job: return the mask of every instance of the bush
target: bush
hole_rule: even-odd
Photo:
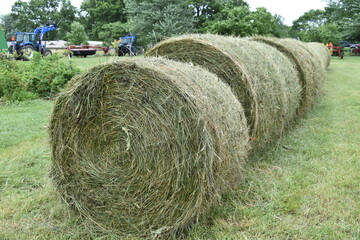
[[[61,56],[55,55],[44,58],[38,53],[34,53],[34,56],[30,63],[18,62],[7,60],[0,60],[0,98],[12,101],[21,101],[29,99],[33,99],[39,97],[46,98],[50,98],[60,91],[71,78],[79,72],[79,70],[61,61]]]

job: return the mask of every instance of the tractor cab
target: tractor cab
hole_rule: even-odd
[[[130,35],[132,34],[121,37],[119,39],[120,42],[118,46],[118,56],[124,56],[127,54],[129,54],[131,56],[137,55],[135,46],[134,46],[137,36],[135,35]]]
[[[34,33],[18,32],[17,34],[16,32],[16,36],[15,40],[17,43],[21,43],[30,42],[34,44],[36,44],[36,35]]]

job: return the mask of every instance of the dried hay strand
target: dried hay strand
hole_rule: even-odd
[[[326,69],[330,64],[331,60],[331,55],[329,50],[324,44],[317,42],[309,42],[311,43],[307,43],[311,48],[318,56],[320,61],[324,63]]]
[[[301,89],[296,71],[289,59],[279,51],[264,44],[233,37],[206,34],[204,35],[188,35],[171,38],[161,42],[148,52],[146,56],[162,56],[177,61],[190,62],[203,67],[219,76],[220,79],[229,84],[232,90],[244,108],[246,117],[251,130],[252,147],[254,151],[263,149],[268,143],[278,139],[287,127],[292,121],[296,113],[301,97],[300,95]]]
[[[320,90],[324,77],[324,68],[322,64],[318,64],[317,60],[309,50],[305,43],[297,40],[291,39],[282,39],[266,37],[255,37],[250,40],[264,43],[277,49],[282,52],[292,61],[296,68],[299,75],[300,80],[302,88],[302,97],[298,111],[298,116],[300,117],[304,116],[307,111],[314,105],[316,98]]]
[[[52,151],[52,175],[54,182],[64,199],[75,211],[105,229],[111,229],[122,235],[148,238],[162,236],[174,233],[182,229],[219,201],[222,192],[241,177],[241,166],[248,153],[248,129],[242,107],[227,85],[218,80],[216,76],[198,67],[159,58],[148,58],[130,61],[112,62],[97,66],[72,81],[71,86],[57,98],[50,123],[50,132]]]

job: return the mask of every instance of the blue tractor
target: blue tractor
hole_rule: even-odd
[[[18,59],[22,59],[26,60],[27,59],[32,58],[34,51],[40,52],[43,56],[48,56],[53,54],[49,49],[46,49],[46,46],[42,42],[45,34],[50,31],[57,29],[56,23],[51,25],[44,25],[46,26],[36,28],[33,33],[23,32],[17,32],[15,40],[11,44],[9,48],[10,53],[14,54],[17,53]]]
[[[129,34],[129,35],[124,36],[119,38],[120,43],[119,43],[117,51],[119,57],[120,56],[124,56],[127,54],[129,54],[131,56],[137,55],[137,52],[135,47],[134,45],[137,37],[138,36]]]

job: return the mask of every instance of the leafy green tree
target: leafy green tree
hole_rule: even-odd
[[[101,31],[98,33],[99,37],[100,40],[103,41],[104,45],[108,46],[111,45],[114,40],[118,40],[120,38],[118,37],[124,36],[129,32],[128,29],[128,24],[120,22],[116,22],[112,23],[105,24],[101,27]]]
[[[278,29],[279,20],[273,16],[264,8],[257,8],[256,11],[250,11],[249,5],[238,6],[240,7],[234,7],[230,5],[222,10],[218,15],[217,19],[207,22],[206,25],[207,25],[206,30],[211,33],[215,33],[225,35],[233,35],[242,37],[256,35],[269,35],[273,36],[277,34],[279,35],[279,27]]]
[[[139,40],[144,44],[155,43],[166,37],[194,31],[194,18],[193,9],[185,2],[181,0],[160,0],[144,1],[128,0],[126,8],[128,13],[129,23],[129,30],[134,33],[138,34],[140,36]]]
[[[330,18],[331,22],[337,24],[340,30],[343,34],[343,37],[349,40],[356,41],[360,41],[360,0],[328,0],[328,6],[326,9],[330,14]]]
[[[123,23],[127,22],[127,18],[125,10],[125,4],[124,0],[110,0],[106,1],[90,0],[84,0],[81,5],[82,17],[81,21],[84,25],[86,30],[88,33],[90,38],[94,40],[99,40],[102,37],[104,37],[104,25],[118,22]],[[110,27],[110,29],[113,25],[109,26],[105,26],[105,29]],[[101,37],[99,35],[101,32]]]
[[[248,6],[248,5],[245,1],[241,0],[209,0],[211,1],[205,0],[189,0],[186,2],[190,5],[189,6],[193,8],[195,16],[195,28],[199,30],[197,31],[203,32],[205,31],[204,26],[205,28],[204,24],[208,21],[212,21],[215,20],[217,16],[223,9],[227,7],[231,7]]]
[[[324,43],[331,42],[335,43],[341,40],[342,36],[344,33],[338,23],[338,22],[333,15],[334,13],[334,9],[328,8],[324,10],[311,10],[305,13],[293,22],[292,31],[292,35],[295,37],[299,37],[302,41],[309,42],[313,41],[320,42]]]
[[[254,34],[254,30],[252,27],[251,18],[250,16],[251,12],[248,6],[240,6],[242,7],[228,8],[223,9],[221,13],[219,13],[217,19],[210,21],[206,23],[206,31],[211,33],[215,33],[225,35],[248,36]]]
[[[77,12],[76,8],[72,6],[69,0],[31,0],[27,2],[21,0],[17,0],[12,7],[11,17],[13,18],[15,27],[23,32],[31,32],[37,27],[42,26],[48,24],[56,24],[60,22],[59,30],[55,31],[49,32],[50,39],[59,39],[63,38],[70,29],[70,26],[73,21],[75,21]]]
[[[71,31],[66,34],[66,39],[72,44],[76,45],[87,44],[88,38],[88,37],[85,31],[84,27],[81,23],[77,22],[73,22],[71,25]]]
[[[2,15],[0,18],[0,25],[3,29],[5,34],[5,38],[8,40],[10,40],[13,35],[17,32],[18,32],[17,28],[15,26],[15,22],[13,18],[10,14],[6,14],[8,15]]]
[[[58,11],[60,0],[31,0],[27,2],[21,0],[17,0],[12,7],[11,15],[15,21],[15,26],[22,31],[33,31],[36,27],[55,22],[57,22],[59,19]]]
[[[296,20],[293,23],[292,29],[296,31],[308,31],[321,26],[327,22],[327,19],[325,11],[321,10],[311,10],[307,12],[306,12]]]
[[[273,33],[272,33],[275,37],[282,38],[290,37],[290,35],[291,27],[284,24],[284,18],[281,16],[276,14],[273,16],[275,23],[275,27],[274,25]]]
[[[71,25],[75,20],[76,22],[76,16],[78,13],[77,9],[71,4],[70,0],[61,0],[60,9],[58,13],[58,22],[60,22],[59,26],[59,30],[57,32],[57,38],[62,40],[71,29]]]

